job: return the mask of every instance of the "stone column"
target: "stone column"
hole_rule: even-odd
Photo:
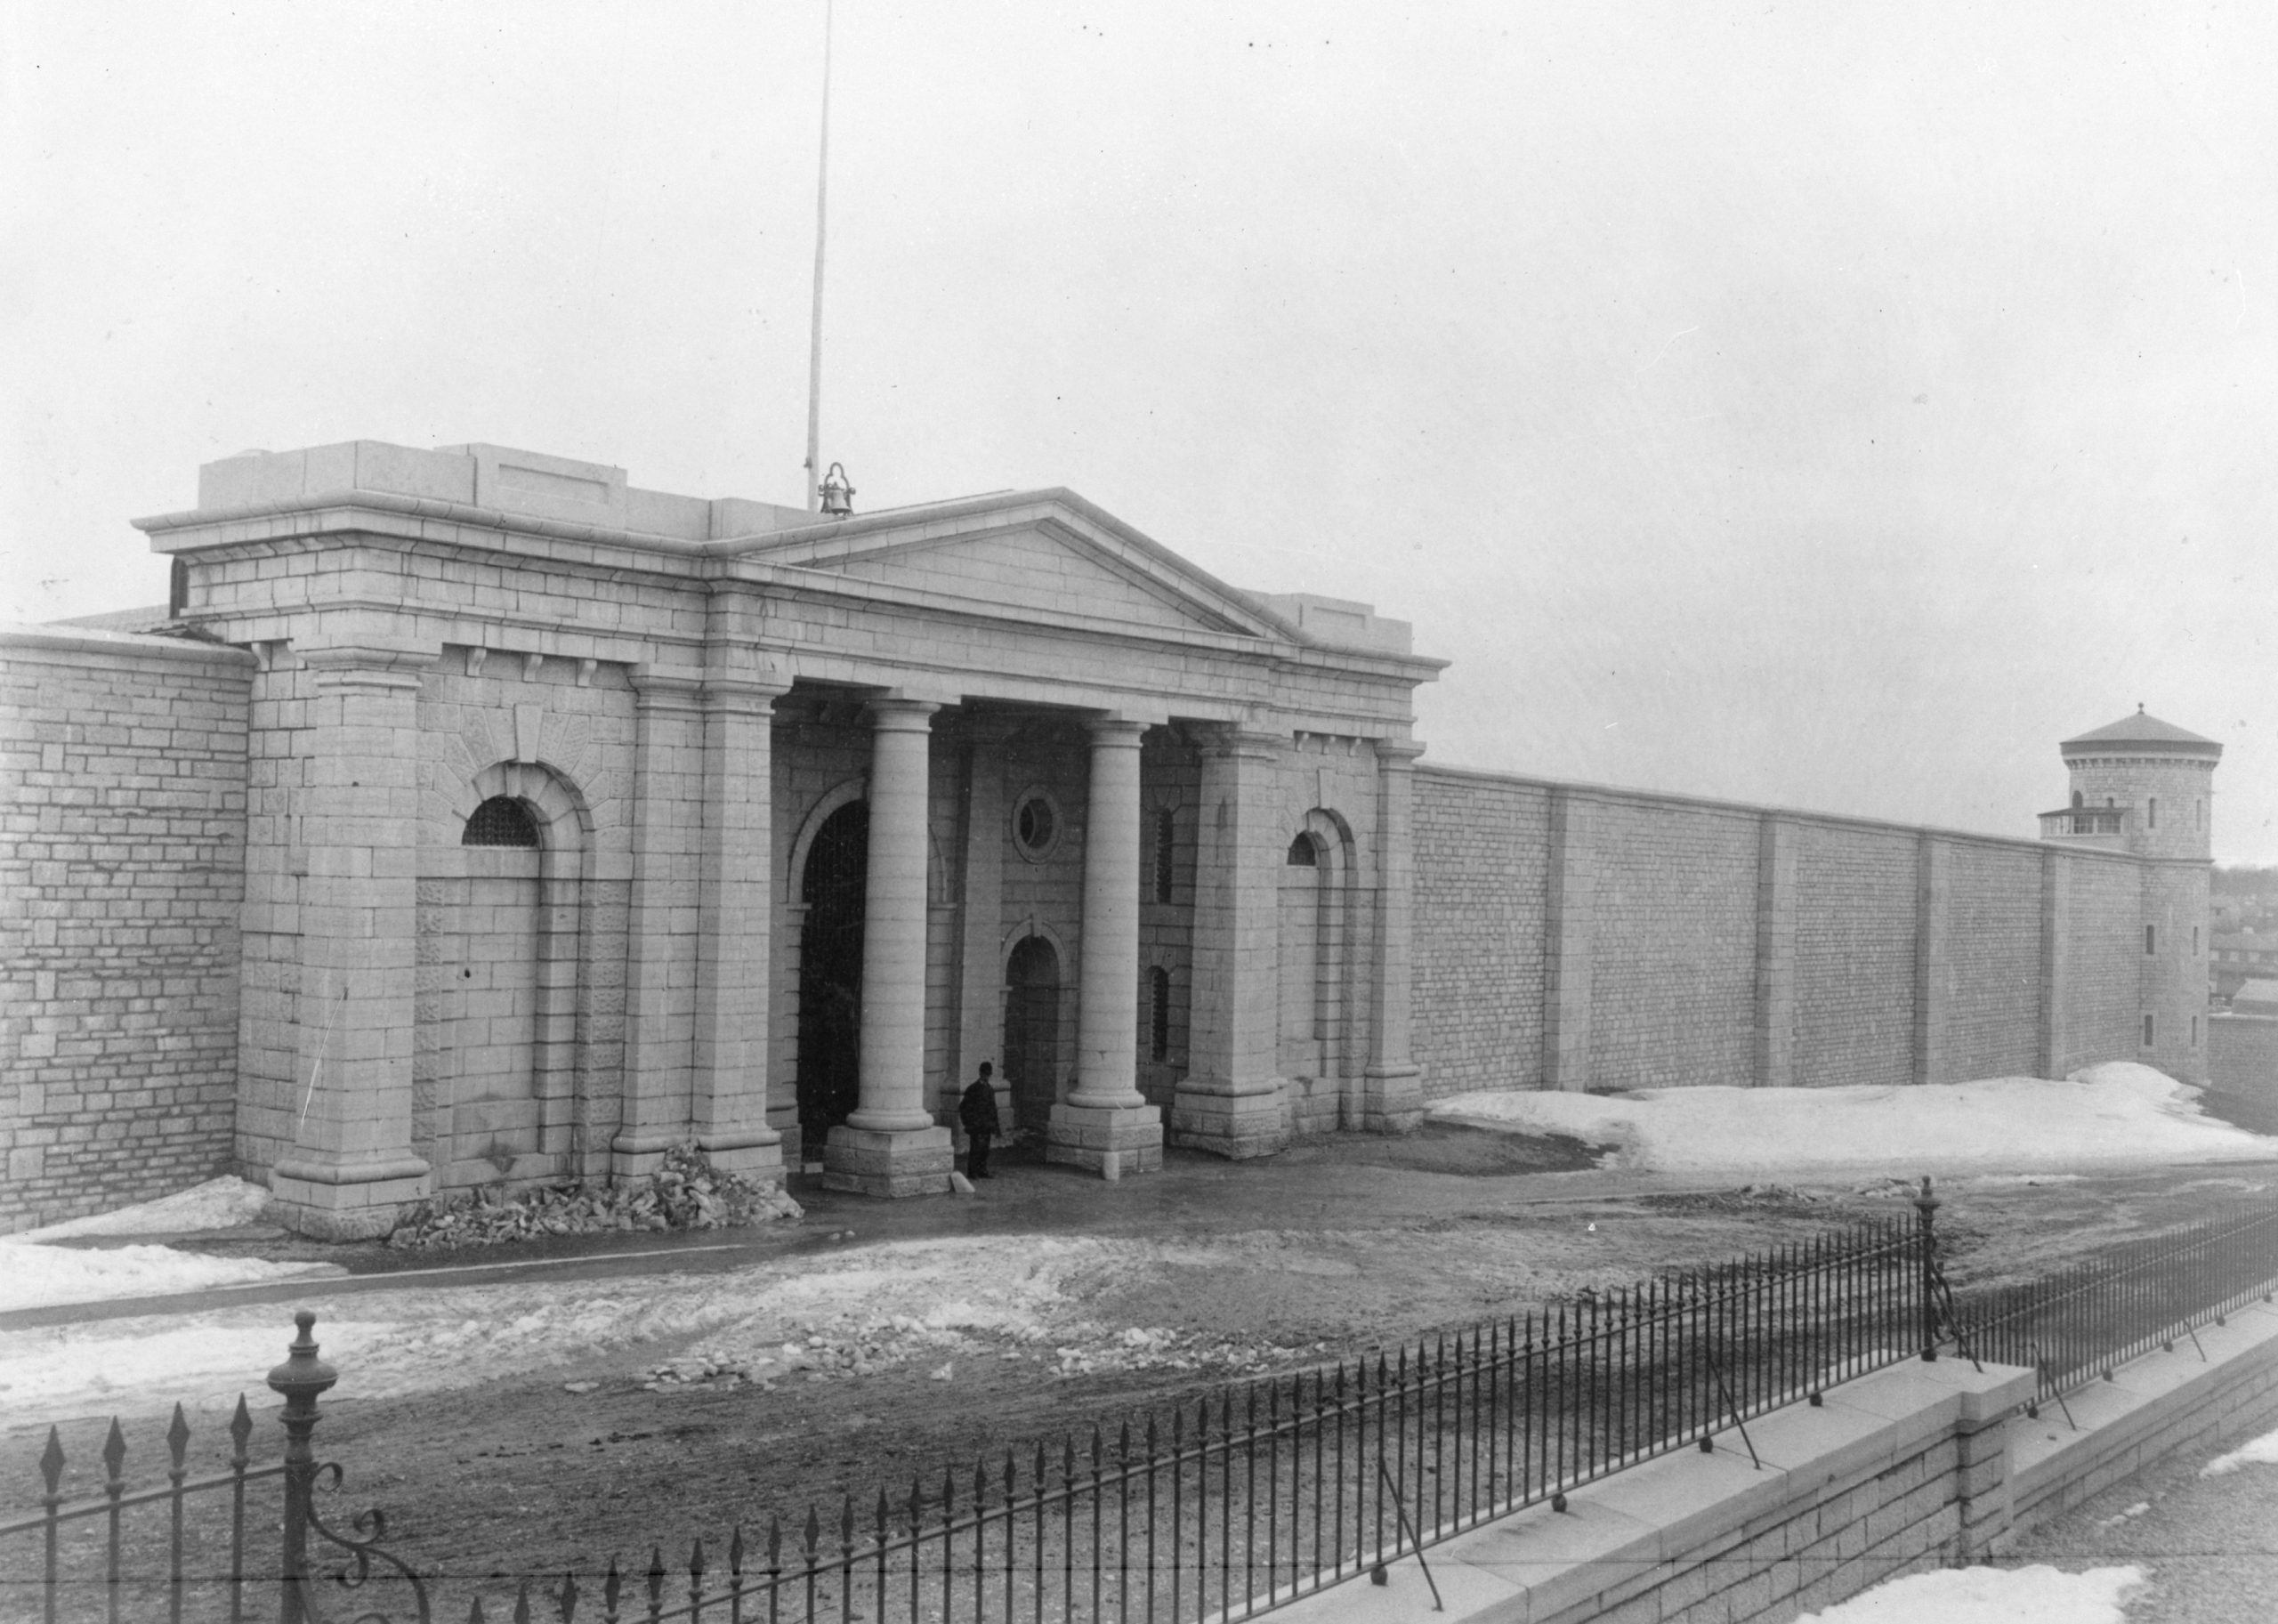
[[[952,1158],[951,1134],[935,1123],[924,1101],[930,721],[935,704],[889,696],[871,700],[875,749],[869,783],[869,817],[858,1110],[827,1136],[825,1183],[830,1188],[894,1198],[946,1192]]]
[[[1587,1092],[1590,1079],[1595,887],[1596,860],[1592,805],[1568,788],[1553,790],[1550,812],[1547,923],[1543,1087],[1559,1091]]]
[[[1765,816],[1759,822],[1755,996],[1754,1080],[1757,1087],[1785,1087],[1795,1084],[1797,827],[1774,816]]]
[[[296,652],[314,671],[314,691],[303,735],[304,799],[298,836],[307,862],[299,909],[302,950],[295,1009],[297,1072],[289,1146],[271,1170],[271,1191],[298,1230],[331,1239],[369,1238],[392,1230],[405,1205],[432,1193],[431,1168],[412,1150],[418,810],[416,703],[423,672],[440,650],[376,643],[297,648]]]
[[[1279,983],[1278,889],[1283,857],[1294,829],[1284,828],[1278,774],[1291,739],[1285,735],[1228,726],[1204,742],[1199,819],[1189,1074],[1176,1085],[1171,1128],[1175,1143],[1235,1158],[1269,1153],[1287,1143],[1290,1131],[1286,1081],[1278,1075]]]
[[[1161,1154],[1160,1113],[1144,1101],[1136,1086],[1139,942],[1141,723],[1109,716],[1090,721],[1090,774],[1085,840],[1077,1070],[1073,1091],[1051,1113],[1047,1159],[1098,1169],[1107,1178],[1159,1168]]]
[[[1951,847],[1927,832],[1918,841],[1913,1081],[1923,1083],[1951,1081],[1951,987],[1952,973],[1951,939]]]
[[[645,666],[634,668],[635,724],[632,889],[628,918],[627,1022],[620,1127],[611,1143],[611,1170],[618,1177],[644,1177],[657,1170],[667,1148],[688,1136],[698,966],[699,865],[703,833],[702,710],[700,680],[693,671],[660,671]]]
[[[1371,742],[1377,765],[1377,886],[1370,1018],[1371,1051],[1364,1076],[1356,1127],[1377,1132],[1407,1132],[1423,1119],[1422,1071],[1411,1055],[1411,998],[1413,895],[1413,764],[1425,747],[1409,740],[1380,739]]]
[[[730,642],[715,649],[715,673],[707,678],[702,695],[705,773],[704,835],[699,869],[699,963],[692,1058],[691,1125],[694,1138],[715,1167],[773,1184],[782,1177],[781,1135],[767,1122],[772,848],[771,713],[775,700],[788,689],[767,663]]]

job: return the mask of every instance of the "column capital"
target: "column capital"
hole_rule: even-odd
[[[441,643],[427,644],[392,639],[360,640],[293,645],[297,658],[315,671],[319,686],[417,687],[426,669],[440,658]]]
[[[872,696],[866,703],[875,728],[881,731],[930,731],[931,718],[941,707],[937,702],[891,693]]]
[[[645,661],[627,666],[627,677],[634,693],[636,708],[647,709],[661,707],[693,707],[703,687],[702,673],[691,668],[677,667],[666,667]]]
[[[1428,747],[1423,743],[1405,739],[1376,739],[1369,741],[1381,767],[1388,771],[1408,771]]]
[[[789,691],[789,683],[735,677],[706,678],[701,686],[701,703],[707,710],[761,715],[771,715],[775,701]]]
[[[1206,755],[1256,759],[1277,759],[1293,747],[1293,738],[1288,732],[1269,731],[1248,723],[1213,723],[1198,724],[1194,730],[1198,743]]]
[[[1085,728],[1095,747],[1118,747],[1138,748],[1149,723],[1120,713],[1105,713],[1086,717]]]

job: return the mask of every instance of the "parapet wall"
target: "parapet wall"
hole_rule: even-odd
[[[0,1089],[0,1232],[28,1228],[167,1192],[231,1170],[238,1008],[238,910],[243,890],[249,655],[186,641],[89,631],[0,631],[0,1067],[7,1085]]]
[[[2057,1076],[2100,1060],[2142,1059],[2193,1082],[2204,1077],[2204,1044],[2188,1015],[2161,1016],[2150,1047],[2142,1043],[2147,860],[2123,853],[1424,765],[1416,772],[1415,1048],[1434,1098],[1482,1088],[1886,1085],[2006,1075]],[[2169,933],[2162,951],[2179,954],[2189,935]]]

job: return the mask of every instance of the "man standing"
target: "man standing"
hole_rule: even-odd
[[[976,1180],[990,1176],[987,1166],[991,1142],[998,1131],[999,1121],[990,1062],[981,1062],[976,1079],[962,1093],[957,1117],[969,1139],[967,1177]]]

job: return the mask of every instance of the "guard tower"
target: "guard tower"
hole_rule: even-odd
[[[2139,1058],[2193,1084],[2205,1081],[2209,925],[2211,868],[2211,774],[2222,754],[2221,744],[2148,715],[2140,707],[2137,714],[2063,741],[2059,747],[2070,778],[2070,806],[2040,814],[2042,839],[2126,852],[2141,859]]]

